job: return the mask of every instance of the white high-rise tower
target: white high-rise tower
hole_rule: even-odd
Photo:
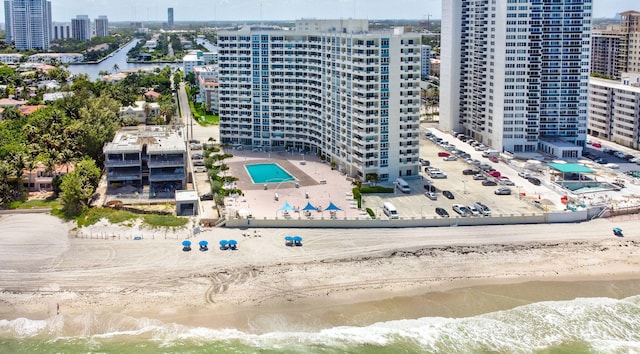
[[[443,0],[440,106],[441,128],[460,131],[496,149],[516,154],[543,151],[558,157],[579,158],[586,140],[588,85],[590,58],[591,0],[567,0],[561,1],[539,0],[467,0],[453,1]]]

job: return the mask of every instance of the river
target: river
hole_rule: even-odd
[[[114,65],[118,65],[118,71],[140,69],[157,66],[162,67],[166,65],[177,66],[182,66],[179,64],[153,63],[131,63],[127,62],[127,54],[129,50],[135,46],[139,39],[135,39],[115,52],[104,60],[99,63],[85,64],[77,64],[69,65],[68,68],[72,75],[83,74],[87,74],[91,80],[95,80],[100,77],[99,73],[102,71],[106,71],[110,73],[114,73]]]

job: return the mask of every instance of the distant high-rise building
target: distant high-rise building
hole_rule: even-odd
[[[77,15],[76,18],[71,20],[72,38],[79,41],[87,41],[91,39],[92,32],[91,29],[91,22],[88,15]]]
[[[562,158],[579,158],[586,141],[587,125],[587,111],[592,0],[549,1],[537,0],[499,1],[477,0],[443,1],[441,54],[440,123],[442,129],[459,131],[495,149],[516,154],[543,152]]]
[[[594,30],[592,34],[591,51],[591,73],[601,74],[612,79],[620,79],[621,73],[628,72],[636,73],[640,72],[640,52],[637,48],[636,43],[640,43],[640,12],[634,11],[627,11],[620,14],[620,25],[607,26],[607,29]]]
[[[53,26],[53,34],[52,39],[57,40],[62,40],[71,38],[71,24],[69,23],[54,23]]]
[[[421,78],[425,79],[429,77],[431,69],[430,65],[431,59],[431,46],[427,45],[422,45],[421,48]]]
[[[5,26],[7,42],[14,43],[16,50],[47,50],[50,44],[52,28],[51,15],[51,5],[50,1],[40,0],[5,0]]]
[[[173,29],[174,23],[174,13],[173,8],[168,8],[168,20],[167,25],[169,29]]]
[[[108,20],[107,16],[100,16],[94,21],[95,25],[95,36],[98,37],[105,37],[109,35],[109,31]]]

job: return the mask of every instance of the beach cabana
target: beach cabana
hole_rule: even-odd
[[[237,250],[237,241],[233,239],[228,241],[229,248],[232,250]]]
[[[296,209],[287,202],[285,202],[285,204],[278,210],[283,211],[292,211]]]
[[[309,202],[307,202],[307,205],[303,208],[301,209],[304,211],[318,211],[318,209]]]
[[[230,243],[226,240],[221,240],[219,241],[220,247],[220,249],[223,250],[227,250],[229,247],[228,243]]]
[[[295,246],[302,246],[302,237],[300,236],[293,236],[292,240],[293,240]]]
[[[182,241],[183,251],[190,251],[191,249],[191,241],[187,240],[183,240],[185,241]]]
[[[204,240],[200,240],[202,241],[199,241],[200,251],[207,251],[208,249],[208,241]]]

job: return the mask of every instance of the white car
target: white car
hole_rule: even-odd
[[[424,193],[426,197],[432,200],[437,200],[437,194],[434,192],[426,192]]]
[[[471,213],[472,216],[480,216],[481,214],[479,210],[474,206],[467,206],[467,208]]]
[[[605,165],[607,167],[613,169],[619,169],[620,167],[620,166],[614,163],[609,163]]]

